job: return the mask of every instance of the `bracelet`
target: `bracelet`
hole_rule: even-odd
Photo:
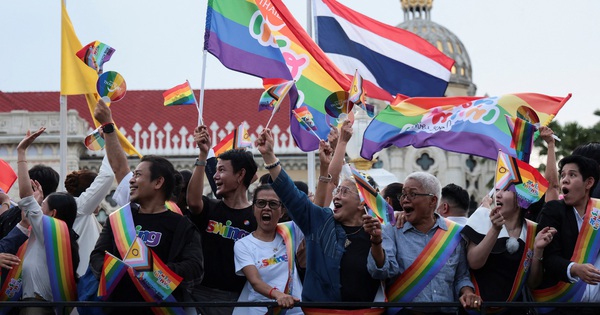
[[[382,244],[383,239],[382,238],[379,242],[375,242],[371,241],[371,244],[376,246]]]
[[[29,161],[25,160],[18,160],[17,163],[26,163]]]
[[[6,204],[9,210],[11,208],[11,204],[8,202],[3,202],[2,205],[3,206]]]
[[[277,161],[271,164],[269,164],[265,165],[265,169],[269,170],[274,168],[280,165],[280,160],[278,159]]]
[[[539,261],[543,261],[543,256],[541,257],[536,257],[534,256],[533,258],[538,260]]]
[[[196,166],[206,166],[207,164],[206,165],[206,160],[199,160],[197,157],[196,160],[194,164]]]
[[[332,179],[332,178],[331,174],[326,175],[328,176],[320,176],[318,180],[325,183],[330,183]]]
[[[274,297],[272,295],[273,290],[277,290],[277,289],[276,287],[272,287],[272,288],[269,292],[269,297],[270,299],[274,299]]]

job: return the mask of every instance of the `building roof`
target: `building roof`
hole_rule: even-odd
[[[126,133],[130,135],[134,133],[134,127],[138,122],[142,130],[147,130],[153,122],[160,130],[168,123],[172,125],[174,133],[178,133],[184,126],[191,134],[197,125],[198,114],[194,105],[164,107],[163,102],[162,90],[135,90],[128,91],[123,99],[111,104],[113,119],[119,127],[125,129]],[[245,121],[247,124],[249,133],[255,133],[258,126],[265,126],[272,112],[267,110],[258,112],[258,103],[263,89],[216,89],[205,91],[203,122],[210,127],[215,122],[219,128],[224,128],[229,121],[236,126]],[[60,92],[0,92],[0,111],[9,112],[15,110],[25,110],[33,112],[59,111],[60,105]],[[67,96],[67,110],[75,110],[93,127],[93,122],[84,95]],[[278,125],[283,130],[289,128],[289,104],[288,100],[284,100],[281,110],[275,116],[270,126]],[[199,91],[195,90],[196,95],[199,95]]]

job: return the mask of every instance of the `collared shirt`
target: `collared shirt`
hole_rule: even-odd
[[[410,222],[406,222],[403,228],[399,229],[390,224],[383,226],[383,247],[385,254],[385,259],[382,267],[378,269],[371,253],[368,258],[368,270],[374,278],[381,279],[393,278],[405,271],[417,258],[439,228],[447,230],[448,228],[443,218],[436,214],[436,223],[427,233],[423,233],[415,228]],[[457,301],[455,297],[460,295],[461,288],[468,287],[474,288],[469,276],[464,243],[461,241],[449,258],[447,263],[423,290],[414,298],[412,302],[450,302]],[[455,290],[447,290],[451,287]]]
[[[446,218],[456,223],[457,223],[462,226],[465,226],[467,223],[468,218],[464,216],[448,216]]]

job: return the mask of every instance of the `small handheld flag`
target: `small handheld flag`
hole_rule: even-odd
[[[505,115],[508,126],[512,136],[511,143],[511,148],[515,149],[517,156],[517,158],[527,163],[528,163],[533,146],[534,139],[534,135],[537,130],[536,126],[526,120],[516,117],[510,117],[509,115]]]
[[[394,210],[385,200],[368,182],[355,168],[351,168],[353,177],[354,177],[359,193],[366,205],[370,211],[370,214],[375,216],[379,220],[382,225],[390,223],[394,224]]]
[[[527,208],[532,204],[538,201],[544,194],[547,190],[549,185],[548,181],[533,167],[527,163],[510,156],[507,154],[499,151],[498,155],[496,177],[495,188],[502,190],[509,189],[516,192],[518,206],[523,208]],[[514,190],[510,187],[514,184]]]
[[[280,104],[283,100],[294,83],[294,81],[290,81],[281,79],[268,79],[263,79],[263,84],[265,91],[263,92],[259,101],[259,111],[266,110],[270,110],[277,111]]]
[[[112,55],[115,51],[115,49],[106,44],[99,41],[95,41],[88,44],[82,48],[76,53],[77,57],[81,60],[87,65],[93,69],[99,74],[103,72],[103,64],[108,61],[109,61]]]
[[[16,174],[10,165],[5,161],[1,159],[0,160],[0,190],[4,192],[8,192],[16,180],[17,179],[17,175]]]
[[[243,122],[237,129],[236,134],[236,142],[235,147],[238,148],[251,148],[252,146],[252,141],[246,128],[245,127],[244,123]]]
[[[103,149],[105,145],[105,141],[101,135],[99,130],[103,127],[101,126],[91,132],[84,140],[84,143],[87,148],[92,151],[98,151]]]
[[[164,106],[185,105],[195,105],[196,101],[195,96],[191,87],[188,80],[182,84],[176,86],[168,90],[163,93],[164,102]]]
[[[314,123],[312,114],[311,113],[306,106],[302,106],[292,110],[292,112],[297,119],[301,127],[302,126],[306,131],[310,131],[313,134],[320,140],[320,137],[316,134],[315,130],[317,130],[317,128]]]

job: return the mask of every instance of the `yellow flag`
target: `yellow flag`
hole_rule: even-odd
[[[89,67],[76,56],[76,52],[82,48],[82,46],[75,32],[64,3],[62,3],[62,13],[61,28],[62,32],[61,45],[61,95],[76,95],[85,94],[86,100],[93,120],[96,127],[101,125],[92,117],[98,100],[98,96],[96,92],[96,82],[98,78],[98,74],[93,69]],[[143,157],[136,149],[124,136],[117,128],[116,130],[120,144],[128,155],[136,155]]]
[[[62,3],[61,36],[61,95],[76,95],[90,93],[96,93],[96,83],[98,75],[95,71],[84,63],[76,56],[76,52],[83,47],[75,33],[73,26],[66,10],[65,4],[61,2]]]

